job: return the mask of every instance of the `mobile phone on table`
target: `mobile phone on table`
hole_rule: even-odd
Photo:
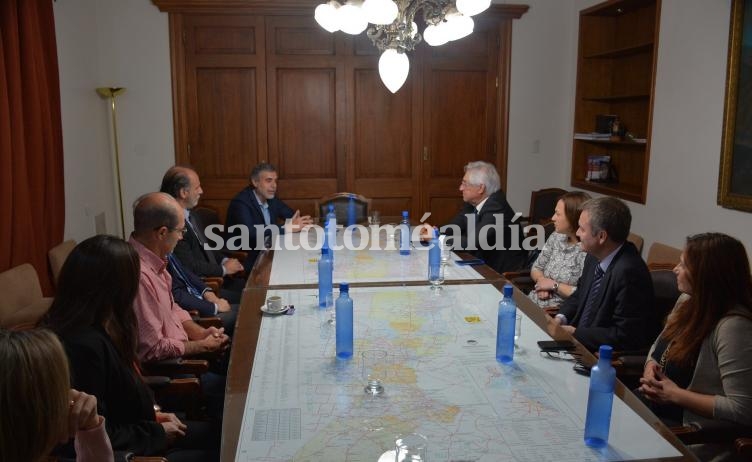
[[[480,265],[485,263],[484,260],[475,258],[477,259],[461,260],[455,260],[456,265]]]
[[[559,341],[553,340],[548,341],[538,341],[537,343],[541,351],[545,352],[562,351],[571,351],[576,349],[576,348],[573,342],[566,340]]]
[[[590,372],[591,368],[582,363],[578,361],[573,365],[573,369],[576,373],[587,376],[590,376]]]

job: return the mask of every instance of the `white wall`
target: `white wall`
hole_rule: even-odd
[[[62,95],[66,177],[66,236],[80,239],[93,233],[92,215],[105,210],[110,232],[117,232],[108,160],[110,135],[108,107],[94,92],[94,87],[112,85],[127,87],[127,93],[118,99],[118,122],[126,207],[139,195],[157,188],[163,171],[174,162],[167,14],[160,12],[149,0],[66,0],[55,3]],[[686,234],[712,230],[730,233],[752,246],[752,214],[723,209],[715,204],[720,153],[729,17],[731,0],[663,0],[661,20],[647,205],[629,203],[634,216],[633,230],[645,237],[646,247],[655,240],[681,247]],[[553,186],[569,188],[574,95],[575,91],[578,10],[598,2],[591,0],[502,0],[497,3],[529,3],[530,11],[514,22],[511,84],[508,195],[512,206],[524,213],[528,210],[530,190]],[[536,139],[539,143],[538,153],[534,153]],[[130,229],[129,209],[125,218]]]
[[[493,3],[523,3],[530,6],[529,11],[513,23],[512,53],[510,93],[507,195],[510,203],[515,210],[527,215],[531,190],[562,186],[569,182],[569,157],[571,150],[571,117],[574,99],[571,88],[575,87],[576,65],[576,11],[571,1],[532,0],[520,1],[504,0]]]
[[[66,0],[55,3],[56,32],[60,65],[66,182],[66,238],[81,240],[94,234],[93,216],[101,212],[106,213],[108,233],[120,233],[111,162],[113,146],[109,104],[95,93],[95,88],[110,86],[125,87],[127,92],[117,98],[117,120],[126,233],[132,229],[131,203],[141,194],[158,189],[163,173],[174,161],[171,83],[168,29],[168,15],[160,12],[149,0]]]

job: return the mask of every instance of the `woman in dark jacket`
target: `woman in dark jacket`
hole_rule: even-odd
[[[137,338],[137,323],[132,305],[138,290],[140,266],[138,254],[128,243],[116,237],[100,235],[85,240],[73,249],[61,270],[55,300],[44,322],[61,338],[69,359],[73,387],[97,397],[99,413],[105,417],[107,430],[113,449],[130,451],[138,455],[166,455],[170,461],[213,460],[218,447],[218,430],[203,422],[183,424],[174,414],[155,412],[153,395],[140,376],[136,354]],[[200,449],[186,449],[198,445]]]

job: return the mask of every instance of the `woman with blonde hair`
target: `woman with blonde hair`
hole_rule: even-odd
[[[529,293],[529,298],[543,308],[552,308],[557,306],[576,291],[576,285],[581,275],[586,254],[583,250],[575,234],[578,228],[578,223],[583,203],[591,198],[588,194],[580,191],[576,191],[563,194],[557,202],[552,220],[556,229],[548,239],[544,247],[531,269],[531,277],[535,283],[535,288]]]
[[[97,414],[97,402],[94,396],[70,389],[68,364],[65,353],[57,337],[47,330],[40,329],[29,331],[12,331],[0,330],[0,420],[0,459],[4,462],[42,462],[58,443],[64,443],[74,437],[78,462],[113,462],[113,453],[105,429],[103,418]]]

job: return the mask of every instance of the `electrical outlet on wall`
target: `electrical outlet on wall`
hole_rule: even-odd
[[[532,143],[532,154],[539,154],[540,152],[540,139],[534,139]]]

